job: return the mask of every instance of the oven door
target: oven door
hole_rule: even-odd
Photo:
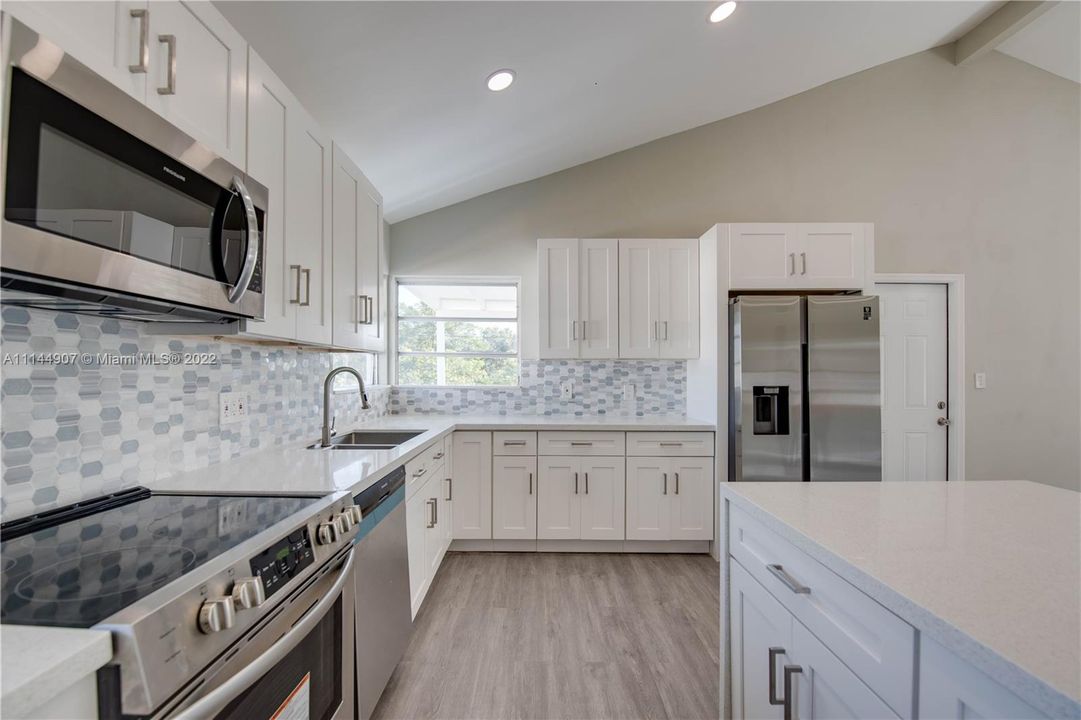
[[[36,58],[44,41],[22,26],[12,30],[8,86],[2,258],[5,287],[88,301],[96,290],[103,303],[136,309],[156,309],[168,319],[224,320],[237,317],[262,318],[262,238],[267,190],[57,49],[61,61],[52,74],[43,75]],[[33,47],[23,54],[18,48],[31,42]]]
[[[354,553],[351,545],[341,552],[273,611],[270,616],[192,683],[182,699],[157,713],[154,717],[190,720],[248,720],[252,718],[276,718],[303,717],[312,720],[352,720],[354,716]]]

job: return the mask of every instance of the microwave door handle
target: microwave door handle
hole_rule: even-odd
[[[229,302],[234,303],[238,302],[248,289],[251,282],[259,252],[260,236],[255,208],[250,194],[240,176],[234,176],[232,182],[244,206],[246,221],[246,229],[244,233],[246,244],[246,252],[240,275],[236,284],[230,291],[227,298]]]
[[[350,581],[355,552],[350,548],[347,558],[339,571],[339,576],[330,590],[322,596],[307,614],[272,646],[256,659],[219,686],[177,714],[172,716],[173,720],[202,720],[215,716],[233,700],[256,682],[297,646],[333,607],[346,582]]]

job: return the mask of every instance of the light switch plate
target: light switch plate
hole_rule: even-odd
[[[249,400],[247,393],[231,392],[223,392],[219,394],[219,425],[224,425],[237,422],[248,416]]]
[[[573,384],[573,380],[565,380],[560,384],[561,394],[561,400],[570,400],[574,398]]]
[[[987,377],[986,373],[982,372],[978,372],[974,374],[974,383],[976,389],[985,389],[987,386]]]

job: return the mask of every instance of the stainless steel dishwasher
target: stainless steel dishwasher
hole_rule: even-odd
[[[410,640],[412,629],[410,605],[408,555],[405,504],[405,467],[400,467],[354,497],[354,503],[361,508],[363,519],[355,541],[355,612],[357,713],[360,720],[368,720],[397,664],[402,657]]]

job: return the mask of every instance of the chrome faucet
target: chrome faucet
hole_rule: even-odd
[[[354,367],[342,366],[329,371],[324,382],[323,405],[323,419],[321,445],[325,447],[330,447],[333,433],[333,423],[331,419],[330,404],[331,392],[334,379],[337,375],[346,372],[351,373],[358,381],[362,404],[360,409],[370,409],[364,381],[360,373]]]

